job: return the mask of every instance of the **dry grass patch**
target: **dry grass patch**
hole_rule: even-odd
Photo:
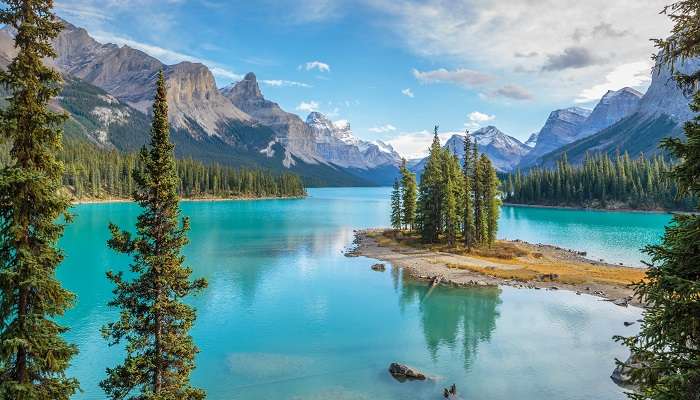
[[[486,275],[503,279],[509,279],[525,282],[544,280],[551,280],[567,284],[601,283],[606,284],[620,285],[624,286],[641,281],[645,275],[644,271],[640,269],[619,267],[608,267],[588,266],[584,264],[548,263],[538,264],[524,264],[519,268],[506,268],[484,267],[469,265],[450,265],[448,267],[468,270]],[[555,279],[548,279],[550,275],[555,275]]]

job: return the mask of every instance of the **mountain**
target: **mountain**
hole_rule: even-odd
[[[504,133],[494,126],[487,126],[469,134],[472,142],[476,141],[479,152],[486,154],[493,164],[495,169],[500,172],[510,172],[530,150],[530,148],[515,138]],[[449,149],[452,153],[457,155],[461,163],[464,158],[464,135],[460,134],[454,134],[448,139],[443,148]],[[410,170],[420,174],[424,168],[427,161],[426,157],[413,166]]]
[[[534,148],[537,142],[539,132],[534,132],[536,133],[532,133],[524,144],[529,147],[532,148]]]
[[[276,141],[282,144],[288,154],[284,158],[284,165],[289,168],[293,160],[291,154],[307,162],[316,162],[315,151],[316,146],[310,129],[299,116],[286,112],[276,103],[265,99],[261,91],[255,74],[251,72],[246,75],[243,80],[221,89],[221,93],[237,107],[261,123],[271,128],[276,134]]]
[[[83,29],[62,20],[65,27],[53,43],[58,55],[47,62],[61,71],[66,82],[61,96],[54,105],[68,111],[71,117],[66,126],[66,132],[83,138],[102,147],[129,151],[139,147],[147,140],[149,133],[149,109],[151,105],[158,71],[163,70],[166,76],[172,141],[176,144],[176,155],[235,166],[260,167],[280,171],[288,170],[302,175],[307,185],[326,185],[365,186],[385,183],[370,178],[384,174],[387,166],[376,161],[382,155],[362,150],[372,161],[343,167],[317,156],[317,145],[314,134],[300,118],[284,112],[276,104],[263,99],[253,75],[253,87],[245,91],[245,83],[239,87],[238,98],[251,114],[237,107],[236,102],[217,89],[212,72],[202,64],[189,62],[167,65],[141,51],[130,47],[98,43]],[[12,28],[5,27],[0,30],[0,64],[7,65],[15,54]],[[357,173],[378,165],[382,166],[382,174]],[[270,115],[266,118],[262,110],[267,106]]]
[[[291,166],[296,158],[312,164],[327,164],[346,169],[378,184],[389,184],[395,177],[401,158],[390,146],[382,142],[368,142],[355,137],[347,121],[334,122],[319,112],[311,112],[304,122],[296,115],[283,110],[278,104],[264,98],[254,73],[247,73],[243,80],[221,89],[221,93],[235,105],[261,123],[270,127],[276,132],[276,138],[268,145],[281,144],[285,150],[285,166]],[[380,174],[371,172],[379,168],[384,172]],[[390,177],[383,177],[385,172],[389,173]]]
[[[578,107],[571,107],[552,111],[544,125],[538,133],[536,145],[520,162],[519,167],[528,167],[536,163],[539,157],[572,142],[576,139],[579,131],[591,113],[591,110]]]
[[[635,112],[638,108],[642,97],[641,93],[629,87],[624,88],[616,91],[609,90],[601,99],[580,128],[576,136],[576,140],[592,135],[612,125]]]
[[[585,157],[586,153],[606,153],[610,155],[627,152],[633,157],[641,154],[652,155],[660,152],[658,145],[661,139],[665,137],[682,137],[682,123],[693,117],[693,112],[689,109],[690,95],[679,89],[673,80],[670,71],[665,67],[660,67],[653,73],[650,87],[640,100],[638,106],[634,112],[611,126],[592,135],[576,141],[541,157],[541,164],[547,166],[553,165],[565,152],[570,162],[581,163]],[[676,68],[682,73],[693,73],[700,70],[700,58],[693,58],[677,64]]]

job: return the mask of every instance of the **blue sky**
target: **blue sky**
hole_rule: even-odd
[[[426,150],[433,125],[439,124],[443,135],[490,124],[523,141],[542,126],[551,110],[576,105],[591,107],[606,90],[631,86],[644,92],[649,83],[653,46],[649,38],[666,36],[671,25],[658,13],[667,0],[594,0],[580,1],[546,0],[495,1],[475,0],[261,0],[235,1],[213,0],[61,0],[56,3],[57,14],[84,28],[99,41],[130,45],[145,51],[169,64],[187,60],[205,62],[213,71],[220,87],[236,81],[249,71],[256,72],[265,96],[304,118],[310,110],[319,110],[335,120],[349,120],[356,137],[388,141],[403,155],[414,158]]]

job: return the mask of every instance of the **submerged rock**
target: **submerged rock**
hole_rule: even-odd
[[[395,362],[390,364],[389,371],[393,377],[401,382],[408,380],[425,380],[426,378],[424,374],[405,365]]]
[[[377,263],[371,266],[371,268],[372,270],[377,271],[385,271],[385,264],[381,263]]]

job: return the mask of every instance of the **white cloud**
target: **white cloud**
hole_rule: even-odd
[[[643,90],[651,82],[651,72],[653,64],[650,60],[639,62],[624,64],[617,67],[605,76],[605,80],[581,91],[575,100],[578,103],[587,103],[597,101],[609,90],[618,90],[624,87],[630,87]]]
[[[395,131],[397,130],[397,128],[390,124],[386,124],[386,125],[374,127],[367,129],[371,132],[376,133],[385,133]]]
[[[319,71],[320,72],[330,72],[330,68],[329,64],[323,62],[317,61],[309,61],[311,62],[307,62],[304,64],[299,66],[299,69],[305,69],[306,71],[310,71],[315,69]]]
[[[471,130],[475,130],[481,127],[486,122],[492,121],[496,118],[495,115],[491,115],[479,112],[480,111],[473,111],[467,115],[468,120],[464,125],[467,129]]]
[[[286,80],[261,80],[262,83],[273,87],[300,87],[309,88],[312,86],[311,85],[301,82],[292,81]]]
[[[318,102],[312,100],[310,101],[302,101],[295,109],[301,112],[308,113],[315,111],[318,111],[319,107],[320,106]]]
[[[433,139],[433,132],[431,131],[424,130],[417,132],[407,132],[401,133],[389,140],[383,140],[388,144],[389,144],[401,155],[408,159],[413,159],[422,158],[426,156]],[[454,134],[464,134],[461,132],[446,132],[437,134],[443,144]]]
[[[207,65],[211,71],[215,76],[233,80],[241,80],[243,76],[234,72],[227,68],[215,62],[165,48],[141,42],[105,32],[96,32],[98,33],[92,34],[93,38],[102,43],[114,43],[121,46],[125,45],[142,51],[166,64],[175,64],[185,61],[201,63]]]
[[[481,123],[491,121],[495,119],[495,115],[490,115],[477,111],[475,111],[468,114],[468,118],[470,122]]]
[[[406,88],[401,91],[402,94],[410,98],[414,98],[414,94],[410,88]]]
[[[417,55],[430,59],[443,58],[448,64],[460,66],[498,77],[499,82],[509,81],[537,89],[537,96],[560,101],[574,98],[584,89],[589,88],[620,66],[648,60],[655,49],[649,39],[667,37],[671,25],[667,17],[658,14],[669,0],[590,0],[586,1],[528,0],[498,1],[468,0],[366,0],[365,4],[383,13],[396,41]],[[588,60],[569,57],[552,66],[550,55],[565,55],[570,48],[579,48],[578,55],[589,55]],[[525,100],[523,94],[506,89],[503,94],[515,95]],[[563,68],[568,65],[573,66],[589,65],[584,68]],[[609,25],[614,26],[613,30],[601,28]],[[442,77],[441,81],[456,81]],[[474,83],[469,77],[467,84]]]
[[[462,68],[453,70],[440,69],[429,71],[420,71],[414,68],[412,72],[415,78],[420,82],[425,84],[438,83],[452,83],[467,87],[471,87],[483,84],[491,81],[493,77],[478,71]]]

